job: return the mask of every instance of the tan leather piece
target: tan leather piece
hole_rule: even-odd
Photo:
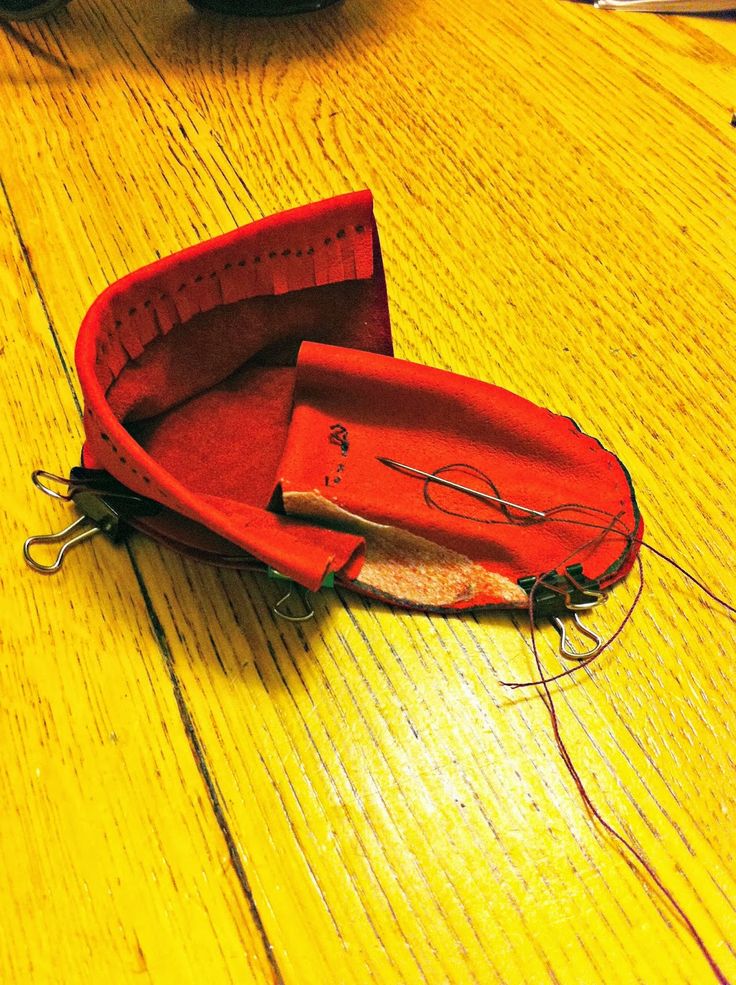
[[[399,601],[434,607],[454,606],[481,597],[493,597],[494,603],[525,608],[529,600],[524,590],[504,576],[489,571],[466,556],[397,527],[375,523],[347,511],[326,499],[318,491],[304,492],[285,491],[282,496],[286,514],[329,523],[330,528],[343,530],[363,537],[366,545],[365,559],[356,582]]]

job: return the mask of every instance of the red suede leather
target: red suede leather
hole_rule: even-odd
[[[370,193],[361,192],[274,216],[160,261],[119,281],[100,296],[84,320],[77,347],[77,365],[85,397],[85,466],[107,470],[128,488],[167,507],[157,516],[137,520],[138,528],[194,556],[229,565],[268,564],[314,591],[331,571],[358,590],[419,607],[525,606],[517,579],[555,569],[591,537],[590,529],[552,523],[526,525],[504,522],[502,514],[461,494],[432,489],[432,499],[446,510],[431,509],[423,497],[423,482],[380,465],[380,455],[429,471],[460,461],[483,471],[506,498],[540,509],[572,501],[620,516],[627,531],[640,532],[641,524],[627,476],[617,460],[571,423],[496,387],[391,358],[391,337],[383,270]],[[623,576],[637,553],[632,544],[614,535],[580,555],[587,577],[609,584]],[[315,505],[342,508],[353,515],[327,518],[313,512]]]
[[[346,569],[362,555],[362,538],[322,529],[264,510],[285,437],[297,349],[304,338],[391,353],[391,338],[384,278],[370,192],[365,191],[282,213],[166,258],[120,280],[101,295],[85,317],[77,343],[76,362],[85,398],[85,465],[107,470],[131,489],[178,512],[315,590],[328,572]]]
[[[351,514],[408,531],[446,547],[513,581],[564,567],[566,559],[596,535],[589,527],[557,522],[508,523],[500,509],[455,491],[431,487],[432,499],[450,512],[432,508],[425,502],[423,480],[384,466],[376,456],[386,457],[431,473],[452,463],[465,463],[489,476],[504,499],[542,511],[563,504],[580,504],[620,517],[620,526],[634,534],[642,527],[628,478],[619,461],[568,419],[556,415],[498,387],[450,373],[379,355],[305,342],[300,350],[294,408],[286,447],[278,472],[284,497],[295,492],[314,491]],[[622,537],[612,535],[575,557],[589,578],[608,585],[622,577],[637,553]],[[486,591],[457,603],[457,607],[496,605],[506,600]],[[460,470],[445,477],[485,493],[491,488]],[[579,508],[564,513],[566,519],[606,523]],[[342,450],[334,437],[336,424],[343,436]],[[458,512],[482,521],[454,516]]]

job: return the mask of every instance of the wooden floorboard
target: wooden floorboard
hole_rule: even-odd
[[[352,0],[321,14],[271,21],[202,16],[181,2],[74,0],[65,12],[0,37],[0,137],[2,449],[5,457],[0,578],[2,589],[2,788],[3,902],[0,911],[0,974],[12,983],[132,982],[443,983],[681,985],[711,981],[708,965],[668,903],[587,814],[554,745],[548,715],[536,691],[509,691],[498,682],[533,675],[528,619],[485,614],[448,618],[400,612],[340,590],[318,595],[315,621],[296,628],[273,617],[278,588],[262,578],[198,566],[137,537],[117,548],[100,538],[70,554],[62,573],[45,579],[24,567],[20,549],[26,535],[65,526],[71,512],[31,487],[31,469],[67,470],[79,459],[82,431],[73,349],[83,312],[109,282],[163,255],[282,209],[365,186],[375,194],[398,355],[496,383],[569,417],[619,455],[631,472],[650,539],[727,597],[736,597],[733,526],[736,258],[734,227],[736,20],[615,15],[559,0],[521,6],[494,0]],[[623,634],[592,668],[555,692],[562,733],[595,804],[636,845],[681,903],[726,974],[736,981],[733,620],[658,558],[646,555],[644,598]],[[633,574],[594,619],[613,632],[637,587]],[[543,655],[553,669],[554,632],[542,628]]]

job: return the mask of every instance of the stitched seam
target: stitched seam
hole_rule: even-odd
[[[214,270],[207,274],[196,274],[188,281],[183,281],[174,292],[159,293],[158,301],[171,300],[175,302],[175,295],[183,292],[192,284],[199,284],[207,278],[213,279],[235,267],[243,268],[248,266],[248,259],[243,258],[233,261],[228,261],[220,268]],[[251,262],[254,266],[263,262],[264,258],[272,260],[280,258],[311,256],[317,252],[314,246],[295,250],[288,248],[281,250],[270,250],[265,254],[259,254],[253,257]],[[124,344],[112,333],[99,337],[95,362],[95,368],[100,367],[100,355],[107,356],[107,346],[118,343],[127,354]],[[128,308],[128,317],[132,318],[137,315],[139,308],[149,309],[153,303],[153,299],[149,298]],[[343,239],[346,235],[346,227],[341,227],[334,235],[325,237],[322,246],[329,247],[337,240]],[[352,229],[360,235],[366,232],[365,224],[356,224]],[[114,329],[118,331],[123,328],[125,322],[121,319],[116,319],[113,324]],[[113,383],[132,359],[128,357],[113,380]],[[144,344],[143,351],[148,347]]]
[[[183,292],[191,284],[198,284],[204,281],[206,277],[213,279],[218,277],[220,273],[231,269],[235,266],[242,268],[247,266],[248,261],[242,257],[240,260],[228,261],[220,268],[212,271],[208,274],[196,274],[188,281],[182,282],[174,293],[159,292],[158,301],[173,300],[175,293]],[[108,345],[119,345],[127,357],[105,392],[105,399],[111,388],[127,365],[135,360],[129,356],[123,343],[113,333],[98,337],[96,348],[95,370],[101,367],[100,356],[107,356]],[[116,445],[112,443],[108,435],[101,432],[100,437],[108,446],[121,464],[126,467],[135,475],[139,475],[150,488],[149,492],[164,500],[169,498],[166,492],[159,487],[158,483],[153,483],[149,476],[141,473],[127,463],[126,458],[120,454]],[[268,259],[311,256],[316,253],[315,246],[294,250],[288,247],[280,251],[270,250],[266,255]],[[336,240],[342,240],[346,235],[346,227],[341,227],[333,236],[324,237],[323,246],[328,248]],[[149,310],[154,300],[149,298],[129,308],[127,317],[132,318],[137,315],[139,306]],[[353,229],[359,236],[367,230],[365,224],[356,224]],[[116,319],[113,324],[115,329],[119,331],[125,324],[122,319]],[[263,260],[263,253],[252,258],[253,265],[260,264]],[[160,336],[154,336],[145,346],[141,343],[143,351]],[[87,407],[90,418],[94,417],[92,409]],[[111,371],[106,362],[103,367]]]

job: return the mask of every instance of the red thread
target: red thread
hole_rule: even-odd
[[[537,686],[542,689],[541,696],[550,717],[555,742],[564,764],[589,814],[639,865],[681,919],[691,937],[703,955],[720,985],[729,985],[729,981],[684,908],[636,846],[606,820],[593,802],[563,740],[554,700],[549,685],[586,667],[614,642],[626,626],[642,596],[644,585],[643,564],[639,553],[636,558],[639,574],[639,585],[634,599],[618,627],[596,654],[553,676],[546,677],[537,645],[534,606],[535,595],[540,586],[563,595],[566,590],[545,581],[545,574],[538,575],[529,592],[530,644],[539,676],[537,680],[521,682],[499,682],[510,688]],[[433,498],[430,490],[431,479],[424,482],[424,497],[428,506],[471,521],[483,523],[506,523],[526,525],[548,522],[566,523],[585,526],[598,531],[595,537],[578,548],[555,567],[563,570],[570,560],[587,549],[594,547],[606,536],[617,535],[622,537],[632,546],[644,547],[672,566],[714,601],[732,613],[736,613],[736,607],[718,596],[699,578],[676,561],[630,531],[618,528],[621,514],[615,516],[597,508],[574,504],[560,505],[544,511],[544,517],[514,515],[505,504],[498,504],[505,519],[497,520],[462,514],[439,505]],[[437,469],[433,474],[439,475],[450,470],[465,471],[486,483],[497,497],[503,497],[491,479],[475,467],[461,463]],[[606,524],[551,515],[572,509],[599,515],[610,521]],[[567,572],[567,577],[575,588],[586,589]]]

